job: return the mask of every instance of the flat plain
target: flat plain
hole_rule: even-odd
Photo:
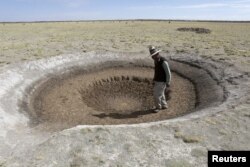
[[[133,52],[142,52],[148,55],[148,45],[155,45],[172,56],[182,53],[192,54],[196,54],[203,57],[210,57],[214,59],[221,59],[235,64],[236,62],[240,67],[247,68],[250,64],[250,23],[222,22],[205,22],[163,21],[91,21],[87,22],[53,22],[31,23],[0,23],[0,66],[5,66],[14,62],[20,62],[29,60],[33,60],[65,54],[79,53],[93,51]],[[194,32],[181,32],[176,30],[183,27],[196,27],[209,29],[212,32],[208,34],[198,34]]]

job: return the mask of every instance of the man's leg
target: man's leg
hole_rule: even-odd
[[[162,104],[164,105],[166,103],[162,103],[163,100],[164,99],[165,99],[164,91],[166,87],[165,83],[163,82],[155,82],[154,87],[154,91],[153,96],[154,94],[155,105],[157,109],[161,109],[162,108]]]
[[[168,106],[165,95],[166,84],[164,82],[164,87],[162,95],[161,102],[162,109],[167,109],[168,107]]]

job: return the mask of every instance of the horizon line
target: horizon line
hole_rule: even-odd
[[[74,20],[48,20],[30,21],[0,21],[1,25],[3,23],[38,23],[55,22],[89,22],[106,21],[175,21],[198,22],[233,22],[246,23],[250,23],[250,20],[214,20],[210,19],[206,20],[194,19],[92,19],[80,20],[76,20],[72,19]]]

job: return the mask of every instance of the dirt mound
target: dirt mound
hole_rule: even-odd
[[[200,34],[210,34],[211,32],[211,30],[204,28],[200,28],[192,27],[190,28],[184,27],[182,28],[178,28],[177,31],[181,31],[184,32],[188,31],[193,32]]]

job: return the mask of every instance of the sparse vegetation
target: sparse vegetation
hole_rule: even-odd
[[[87,52],[97,50],[121,52],[143,52],[148,55],[147,45],[157,45],[165,52],[172,55],[179,54],[196,54],[214,58],[233,58],[234,61],[242,62],[242,64],[249,65],[250,61],[242,61],[241,58],[250,56],[250,24],[248,23],[197,22],[191,22],[171,21],[171,24],[167,21],[96,21],[94,22],[70,22],[16,23],[0,23],[0,54],[1,52],[0,61],[5,63],[1,63],[0,67],[13,62],[17,62],[25,59],[30,60],[34,60],[47,57],[56,56],[60,54],[70,54]],[[206,28],[214,33],[200,35],[196,33],[181,33],[175,30],[182,27],[205,27],[206,29],[190,29],[200,33],[207,32]]]

